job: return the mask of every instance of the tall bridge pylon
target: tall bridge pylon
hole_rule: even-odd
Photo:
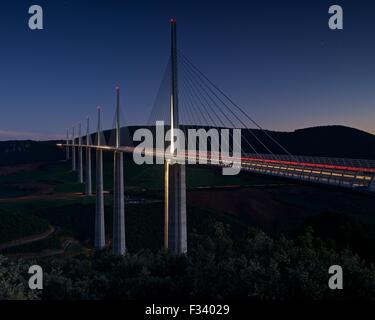
[[[176,254],[185,253],[187,249],[186,206],[186,170],[185,165],[174,162],[172,157],[172,159],[165,160],[164,167],[164,185],[165,189],[164,206],[164,244],[167,249]],[[179,128],[178,90],[177,73],[177,48],[176,25],[176,20],[171,18],[171,87],[170,110],[170,116],[171,150],[172,156],[176,156],[176,148],[174,138],[174,130]]]
[[[125,235],[125,229],[124,186],[123,158],[123,153],[117,150],[114,153],[114,168],[113,205],[113,238],[112,249],[114,254],[120,255],[124,254],[126,250]],[[119,148],[121,145],[120,141],[121,137],[120,116],[120,89],[117,85],[116,90],[116,124],[115,128],[116,138],[116,148]]]
[[[95,221],[95,233],[94,244],[96,249],[99,250],[103,249],[105,246],[105,231],[104,208],[104,200],[103,177],[103,153],[102,149],[98,148],[96,150],[96,198]],[[98,114],[97,135],[97,146],[100,147],[101,145],[101,109],[99,106],[97,109]]]
[[[66,161],[69,161],[70,157],[70,152],[68,144],[69,146],[69,129],[67,129],[66,136],[66,145],[67,143],[66,152]]]
[[[76,149],[74,145],[75,143],[75,134],[74,125],[72,128],[72,171],[75,172],[76,170]]]
[[[85,179],[85,192],[86,196],[91,196],[92,194],[92,185],[91,166],[91,155],[90,140],[90,128],[89,117],[87,117],[87,122],[86,141],[86,154]]]
[[[79,144],[78,151],[78,181],[79,183],[83,183],[83,162],[82,143],[82,136],[81,127],[81,123],[80,121],[78,125],[79,127],[79,135],[78,139]]]

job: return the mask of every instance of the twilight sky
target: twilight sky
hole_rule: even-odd
[[[116,0],[53,0],[45,1],[5,0],[1,2],[0,17],[0,140],[32,138],[46,139],[64,136],[67,128],[90,115],[95,117],[96,105],[102,105],[106,128],[112,123],[114,110],[114,85],[121,85],[123,114],[129,124],[145,123],[158,90],[169,54],[169,17],[177,17],[179,47],[208,77],[227,93],[265,128],[288,131],[309,126],[333,124],[343,124],[375,133],[375,4],[371,1],[329,1],[321,0],[307,1],[275,0],[271,1],[151,0],[124,1]],[[333,4],[342,4],[344,12],[344,31],[331,31],[328,27],[328,7]],[[44,31],[31,31],[28,27],[28,7],[33,4],[42,5],[44,12]]]

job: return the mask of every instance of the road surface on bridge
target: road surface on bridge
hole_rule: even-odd
[[[243,171],[245,171],[282,177],[323,184],[334,185],[351,188],[362,189],[375,192],[375,161],[368,160],[319,157],[289,156],[282,155],[254,154],[246,154],[239,157],[227,157],[209,152],[200,154],[192,150],[187,150],[183,153],[174,157],[159,149],[144,149],[140,152],[137,148],[124,146],[119,147],[111,146],[106,146],[71,144],[57,144],[61,147],[80,147],[85,148],[100,149],[104,151],[119,151],[125,153],[132,153],[136,152],[140,153],[144,156],[150,156],[163,158],[189,164],[205,164],[215,166],[234,166]],[[200,163],[198,163],[198,154]]]

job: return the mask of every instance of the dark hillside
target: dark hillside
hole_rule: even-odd
[[[292,132],[286,132],[266,131],[271,136],[287,149],[291,154],[296,155],[323,156],[334,157],[366,159],[375,159],[375,136],[369,133],[353,128],[342,126],[322,126],[296,130]],[[47,161],[54,161],[63,159],[64,155],[64,150],[55,146],[61,141],[43,141],[39,142],[33,141],[0,141],[0,165],[8,165],[24,163],[31,163]],[[244,151],[249,152],[254,152],[247,143],[246,140],[255,148],[258,153],[268,153],[254,136],[255,134],[274,154],[283,154],[282,149],[269,139],[265,133],[259,130],[247,130],[242,129],[242,146]],[[141,127],[135,126],[122,128],[121,138],[124,144],[129,145],[133,145],[131,137],[133,136],[134,131]],[[114,135],[112,130],[105,130],[104,135],[108,144],[114,144]],[[96,141],[95,134],[92,134],[92,142]],[[147,127],[153,131],[155,127]]]
[[[322,156],[367,159],[375,159],[375,136],[366,132],[353,128],[342,126],[322,126],[296,130],[296,131],[289,133],[276,132],[271,134],[276,138],[284,145],[285,145],[292,154]]]
[[[26,140],[24,141],[0,141],[0,165],[11,165],[25,163],[30,163],[50,161],[54,161],[62,159],[63,155],[63,150],[57,147],[56,148],[56,143],[59,143],[59,141],[39,141],[41,142]]]

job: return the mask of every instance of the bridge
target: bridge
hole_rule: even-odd
[[[245,128],[247,134],[241,135],[241,147],[240,154],[236,156],[233,151],[235,140],[230,147],[232,153],[231,157],[212,151],[207,151],[203,158],[205,164],[215,166],[237,168],[244,171],[293,179],[315,183],[375,192],[375,161],[362,159],[350,159],[293,155],[266,130],[265,130],[228,96],[214,84],[177,49],[176,21],[171,19],[171,51],[170,58],[156,102],[160,99],[163,86],[167,88],[167,99],[162,103],[155,103],[149,121],[164,119],[160,112],[164,114],[169,122],[171,146],[175,143],[174,131],[181,130],[185,133],[191,128]],[[141,153],[161,160],[164,165],[164,184],[165,188],[164,205],[164,247],[174,253],[178,254],[187,252],[186,209],[186,164],[197,160],[196,149],[184,148],[183,152],[177,152],[173,146],[169,150],[157,148],[144,148],[140,151],[134,145],[126,144],[121,134],[120,111],[120,88],[116,86],[116,106],[114,132],[112,141],[107,142],[101,127],[101,107],[97,109],[98,117],[96,133],[90,133],[89,119],[87,119],[86,135],[82,136],[81,123],[79,123],[77,137],[73,126],[71,138],[68,129],[66,143],[58,145],[66,149],[66,160],[72,160],[72,170],[77,172],[78,182],[85,184],[85,195],[92,196],[91,152],[96,151],[96,188],[95,193],[96,201],[95,224],[95,248],[101,251],[105,246],[104,203],[103,182],[103,152],[112,152],[114,157],[113,222],[112,251],[119,255],[126,253],[123,157],[123,153]],[[222,139],[217,144],[231,143]],[[184,77],[180,77],[180,70],[184,73]],[[254,128],[250,128],[249,122]]]

